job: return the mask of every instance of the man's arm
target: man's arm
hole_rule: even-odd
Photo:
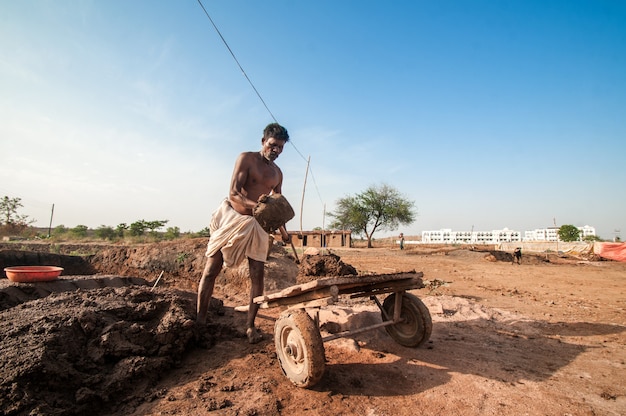
[[[235,164],[231,181],[230,193],[229,198],[231,202],[246,210],[250,216],[257,202],[248,198],[244,186],[247,183],[249,171],[248,165],[246,161],[247,154],[241,153]]]

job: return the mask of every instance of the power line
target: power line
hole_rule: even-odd
[[[242,73],[274,121],[274,122],[279,123],[273,114],[257,89],[245,71],[215,23],[204,6],[201,0],[197,0],[202,9],[231,55]],[[322,199],[316,182],[313,173],[312,169],[308,166],[317,194],[323,205],[324,201]],[[309,165],[307,159],[293,143],[293,140],[288,141],[304,161]]]
[[[220,37],[222,41],[226,47],[237,64],[239,68],[253,89],[260,100],[263,104],[270,115],[277,124],[278,122],[260,94],[250,79],[241,65],[230,47],[214,22],[208,13],[201,1],[202,0],[197,0],[209,20]]]

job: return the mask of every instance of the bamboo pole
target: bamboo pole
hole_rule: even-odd
[[[302,249],[303,247],[304,239],[302,221],[305,192],[308,175],[309,168],[310,162],[310,155],[307,160],[307,164],[304,181],[303,186],[301,202],[300,213],[300,227],[301,243],[300,245]]]

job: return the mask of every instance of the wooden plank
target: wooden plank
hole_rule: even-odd
[[[305,293],[312,292],[332,286],[337,286],[340,292],[356,287],[364,287],[379,284],[385,285],[400,281],[411,280],[415,285],[421,284],[421,279],[424,273],[412,271],[411,272],[376,275],[332,277],[316,280],[302,284],[291,286],[275,293],[259,296],[254,298],[254,302],[260,304],[266,302],[268,303],[273,300],[285,298],[289,298],[303,295]]]
[[[297,304],[302,304],[320,299],[332,298],[336,302],[339,291],[337,286],[333,286],[321,288],[316,290],[305,292],[295,296],[285,297],[273,299],[262,303],[267,305],[269,307],[283,306]]]
[[[364,286],[344,288],[340,288],[339,294],[354,294],[361,293],[365,294],[369,293],[373,294],[378,293],[387,293],[396,291],[418,289],[425,287],[420,277],[412,279],[408,279],[400,281],[386,282]],[[359,297],[354,295],[351,297]]]

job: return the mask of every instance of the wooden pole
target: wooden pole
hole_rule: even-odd
[[[301,248],[303,247],[304,239],[302,221],[303,209],[305,193],[306,185],[308,174],[310,162],[310,155],[307,160],[307,164],[304,181],[302,194],[300,212],[300,234],[302,238],[301,239]]]
[[[53,219],[54,209],[54,204],[53,202],[51,213],[49,226],[48,237],[49,239],[51,236],[51,228]]]
[[[323,240],[322,254],[325,254],[325,250],[327,246],[326,235],[325,230],[326,232],[325,225],[325,219],[326,209],[326,205],[324,202],[323,209],[322,229],[322,242]]]

